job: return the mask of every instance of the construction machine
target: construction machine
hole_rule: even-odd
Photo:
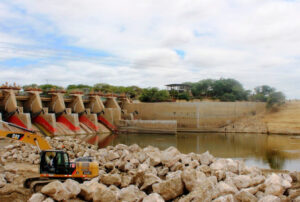
[[[23,130],[25,132],[16,132],[6,131],[0,130],[0,137],[4,137],[9,138],[31,144],[37,146],[40,153],[40,177],[29,178],[25,180],[24,185],[25,188],[31,188],[35,191],[37,186],[44,185],[54,180],[64,181],[67,179],[73,179],[77,181],[82,182],[83,180],[92,178],[98,176],[99,172],[99,166],[97,162],[93,161],[93,159],[89,157],[78,158],[73,162],[71,162],[68,155],[69,154],[62,150],[53,150],[48,142],[42,136],[38,134],[34,131],[21,127],[11,123],[0,121],[1,122],[10,126]]]

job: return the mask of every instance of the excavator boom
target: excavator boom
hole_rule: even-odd
[[[51,147],[48,142],[39,135],[37,134],[26,132],[19,132],[1,131],[0,129],[0,136],[3,137],[11,138],[12,139],[22,141],[22,142],[31,144],[36,146],[41,150],[47,150],[51,149]]]
[[[34,145],[38,147],[40,151],[43,150],[47,150],[52,149],[49,143],[42,137],[38,134],[33,131],[31,131],[27,129],[24,130],[27,132],[16,132],[6,131],[0,130],[0,137],[4,137],[9,138],[16,140],[23,141],[21,142],[28,143]],[[15,127],[14,124],[9,123],[2,121],[1,122]],[[18,128],[20,128],[19,126]]]

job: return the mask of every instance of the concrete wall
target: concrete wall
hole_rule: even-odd
[[[153,133],[161,133],[176,134],[177,130],[177,121],[175,120],[121,120],[119,124],[119,129],[120,131],[129,132],[135,132],[140,133],[138,132]]]
[[[145,120],[177,120],[177,128],[190,129],[207,130],[211,130],[223,127],[233,122],[242,117],[259,113],[265,111],[265,103],[255,102],[188,102],[186,103],[129,103],[124,105],[124,109],[130,113],[136,111],[139,113],[134,118]]]

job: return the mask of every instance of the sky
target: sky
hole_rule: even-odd
[[[0,0],[0,82],[16,83],[22,85],[35,83],[40,84],[49,83],[64,86],[71,84],[85,84],[108,83],[112,85],[116,85],[165,88],[164,85],[172,83],[193,82],[209,78],[215,79],[226,78],[232,78],[241,82],[245,89],[252,89],[257,86],[267,84],[283,92],[290,99],[300,99],[300,0],[145,0],[112,0],[108,1],[100,0]]]

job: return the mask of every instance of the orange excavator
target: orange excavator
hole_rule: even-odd
[[[0,130],[0,136],[17,140],[37,146],[40,152],[40,177],[29,178],[25,180],[24,185],[25,188],[31,188],[35,190],[37,186],[44,185],[54,180],[58,180],[63,181],[70,178],[81,182],[85,179],[89,179],[95,177],[99,175],[99,167],[98,163],[94,161],[89,157],[78,158],[73,162],[71,162],[68,155],[65,151],[61,150],[53,150],[48,142],[40,135],[35,132],[8,122],[0,121],[0,122],[19,129],[21,129],[25,132],[13,132]]]

